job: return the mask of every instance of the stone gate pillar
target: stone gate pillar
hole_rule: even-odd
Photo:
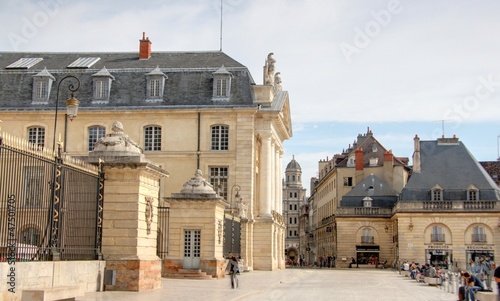
[[[106,285],[105,289],[109,291],[144,291],[156,289],[161,287],[161,260],[156,254],[159,183],[159,178],[168,176],[168,173],[153,163],[146,160],[140,147],[123,133],[123,126],[116,121],[113,125],[113,132],[97,142],[95,148],[90,154],[90,161],[103,160],[105,179],[103,214],[102,249],[103,258],[106,262],[106,270],[116,270],[116,280],[115,285]]]

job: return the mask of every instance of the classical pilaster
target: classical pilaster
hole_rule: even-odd
[[[271,217],[271,209],[272,187],[272,148],[271,133],[262,134],[262,154],[261,158],[260,181],[260,190],[259,217]]]
[[[274,178],[275,176],[274,184],[275,182],[274,189],[275,195],[274,200],[275,208],[274,210],[279,213],[282,214],[281,208],[280,204],[282,203],[281,193],[282,187],[281,182],[282,172],[281,168],[279,152],[280,152],[279,147],[277,143],[275,143],[274,154],[274,161],[275,171]]]

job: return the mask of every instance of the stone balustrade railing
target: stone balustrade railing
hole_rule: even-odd
[[[399,212],[432,211],[472,211],[477,210],[483,211],[488,210],[495,211],[500,210],[500,202],[496,201],[460,201],[432,201],[398,202],[392,209],[393,213]]]

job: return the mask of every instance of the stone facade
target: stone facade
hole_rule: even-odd
[[[2,127],[14,135],[29,138],[30,129],[38,130],[45,145],[55,137],[59,141],[63,140],[68,154],[85,158],[93,148],[93,143],[112,130],[113,121],[118,120],[127,128],[127,135],[140,146],[146,159],[169,171],[171,177],[159,180],[160,194],[155,196],[161,200],[174,192],[180,191],[185,180],[192,176],[192,170],[200,169],[221,196],[228,201],[231,187],[239,184],[241,196],[247,201],[248,212],[242,252],[247,269],[273,270],[284,267],[283,245],[284,231],[273,232],[282,226],[272,213],[282,213],[282,167],[283,143],[292,137],[289,95],[275,71],[276,61],[271,54],[266,60],[264,73],[267,80],[261,84],[256,84],[247,68],[223,52],[156,52],[151,49],[151,40],[143,38],[142,59],[136,53],[4,53],[0,59],[0,65],[5,67],[22,58],[37,57],[44,59],[26,69],[0,69],[0,85],[5,87],[0,93],[0,116]],[[67,95],[67,84],[60,85],[60,91],[54,88],[65,75],[72,74],[80,80],[79,89],[75,93],[80,103],[78,114],[72,121],[64,119],[64,114],[59,114],[57,131],[53,130],[55,101],[59,95],[63,100]],[[33,98],[35,88],[33,76],[46,68],[49,73],[47,83],[52,89],[37,91],[49,93],[41,102]],[[89,64],[75,68],[69,66],[79,57],[91,57]],[[97,81],[108,90],[96,90]],[[115,187],[116,191],[130,187]],[[261,248],[267,252],[259,254]]]
[[[362,151],[357,145],[347,152],[345,158],[354,160],[343,167],[341,161],[332,160],[331,165],[324,165],[320,171],[321,178],[314,183],[315,188],[309,204],[313,221],[310,229],[314,230],[315,251],[320,255],[327,242],[331,242],[338,267],[347,267],[353,256],[359,265],[385,263],[387,267],[391,265],[397,266],[404,261],[433,264],[445,270],[457,271],[469,269],[469,260],[478,260],[482,256],[498,261],[496,247],[500,242],[500,190],[490,176],[456,137],[421,142],[417,135],[414,140],[413,166],[410,173],[404,164],[396,168],[396,158],[384,149],[383,164],[377,168],[370,166],[375,160],[366,161],[366,143],[369,136],[360,142],[365,146]],[[343,184],[349,187],[349,192],[342,193],[339,188],[340,201],[330,212],[322,201],[326,198],[336,198],[337,194],[324,189],[330,185],[334,188]],[[332,225],[332,233],[321,230]],[[343,179],[343,183],[336,182],[334,178]]]

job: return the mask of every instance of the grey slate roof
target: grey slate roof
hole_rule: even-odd
[[[443,200],[467,200],[467,190],[470,185],[475,185],[479,190],[479,196],[480,200],[500,200],[500,191],[489,175],[469,151],[462,142],[451,144],[441,144],[435,141],[420,141],[421,173],[413,172],[406,186],[403,190],[401,200],[404,201],[426,201],[431,200],[431,189],[437,185],[443,189]]]
[[[34,110],[53,109],[55,105],[58,81],[66,75],[73,75],[80,79],[81,84],[80,88],[76,93],[82,110],[96,110],[119,109],[126,106],[128,110],[134,109],[167,108],[193,106],[255,106],[252,85],[255,84],[248,69],[244,66],[221,51],[209,51],[205,52],[152,52],[151,58],[144,60],[139,60],[137,52],[123,53],[40,53],[0,52],[0,110]],[[52,86],[48,105],[32,105],[32,94],[33,76],[45,68],[57,79]],[[92,104],[92,76],[105,68],[114,77],[111,86],[109,103]],[[213,75],[222,65],[232,74],[231,83],[231,98],[227,101],[212,101]],[[146,75],[157,68],[167,76],[163,100],[158,102],[146,102]],[[7,69],[5,67],[22,58],[44,58],[29,69]],[[72,63],[81,57],[97,57],[101,58],[89,68],[66,68]],[[61,85],[59,99],[65,99],[69,96],[69,92],[64,85],[72,82],[69,80]]]
[[[363,207],[363,199],[368,196],[372,199],[372,207],[385,208],[392,208],[397,201],[399,193],[395,190],[387,183],[375,175],[371,174],[358,184],[350,191],[342,197],[341,203],[341,207]]]

